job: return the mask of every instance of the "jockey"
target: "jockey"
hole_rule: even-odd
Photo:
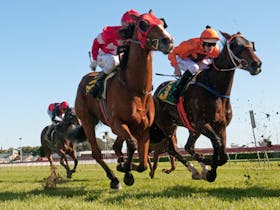
[[[53,103],[48,106],[48,110],[47,111],[49,116],[50,116],[52,123],[48,128],[47,133],[46,131],[46,135],[50,140],[50,133],[57,124],[63,120],[63,116],[68,109],[71,109],[66,101],[64,101],[60,103]]]
[[[89,67],[94,71],[96,69],[97,65],[102,68],[101,74],[99,74],[97,82],[94,88],[91,93],[95,98],[97,95],[97,93],[101,85],[102,80],[116,68],[120,63],[119,58],[117,54],[117,48],[122,45],[126,44],[126,38],[120,35],[119,31],[126,28],[130,25],[134,25],[137,19],[132,16],[141,16],[138,12],[134,10],[130,10],[123,14],[121,21],[122,26],[110,26],[104,27],[103,31],[94,39],[92,47],[92,61]]]
[[[182,42],[176,47],[173,50],[168,56],[171,64],[175,69],[174,73],[177,77],[181,76],[181,71],[184,71],[184,73],[173,93],[174,98],[178,101],[179,95],[180,95],[185,83],[190,80],[193,76],[201,70],[208,69],[210,64],[212,63],[212,59],[218,57],[220,50],[217,44],[219,40],[218,33],[209,26],[206,26],[206,28],[201,34],[200,38],[193,38]]]

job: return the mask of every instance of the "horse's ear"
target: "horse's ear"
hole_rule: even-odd
[[[165,19],[163,18],[158,19],[160,20],[164,28],[166,29],[168,26],[166,23]]]
[[[148,13],[154,15],[154,13],[152,9],[150,9]]]
[[[225,39],[228,40],[231,36],[231,35],[225,32],[220,31],[220,32]]]

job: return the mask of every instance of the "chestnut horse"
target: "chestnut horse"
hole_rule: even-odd
[[[183,91],[180,97],[177,106],[163,101],[158,96],[162,89],[167,86],[171,82],[165,82],[160,85],[155,92],[154,96],[155,108],[155,122],[162,132],[165,140],[169,142],[169,154],[173,156],[185,165],[192,173],[193,179],[204,179],[212,183],[216,178],[216,168],[225,164],[228,159],[226,152],[226,128],[230,122],[232,117],[232,111],[230,101],[230,96],[235,70],[239,68],[247,71],[252,75],[258,75],[261,71],[261,62],[254,52],[254,43],[249,41],[240,33],[232,35],[221,32],[225,39],[226,39],[222,50],[219,56],[215,59],[209,69],[203,71],[197,75],[195,81],[190,82],[189,87]],[[189,136],[186,144],[185,149],[193,158],[201,163],[203,167],[203,173],[199,174],[196,169],[179,154],[175,147],[175,143],[176,139],[174,135],[177,126],[186,126],[189,130]],[[201,134],[210,139],[214,149],[212,158],[207,158],[195,152],[194,147],[196,141]],[[206,165],[210,165],[212,170],[207,170]]]
[[[65,113],[63,120],[56,127],[52,132],[51,130],[51,139],[46,138],[46,130],[47,132],[49,126],[47,126],[42,130],[41,135],[41,150],[42,148],[44,154],[48,159],[52,168],[53,164],[53,153],[56,152],[60,157],[60,163],[66,170],[67,174],[67,178],[71,178],[73,173],[77,170],[76,169],[78,162],[75,148],[74,147],[72,138],[70,141],[70,136],[68,135],[72,135],[72,132],[76,130],[77,127],[79,127],[79,120],[71,109],[68,109]],[[68,163],[67,156],[68,154],[74,161],[74,166],[72,170],[71,171]]]
[[[149,12],[138,17],[137,22],[132,37],[129,51],[127,64],[124,69],[117,71],[114,77],[108,80],[106,84],[106,96],[101,99],[95,98],[86,91],[86,86],[97,73],[91,72],[83,77],[78,87],[75,105],[77,115],[81,121],[86,137],[91,145],[93,158],[102,166],[106,173],[107,177],[111,180],[110,185],[111,189],[120,189],[121,186],[117,178],[104,160],[96,141],[95,127],[99,121],[109,126],[119,139],[126,141],[128,157],[125,163],[116,168],[125,173],[124,179],[125,185],[131,185],[135,182],[131,171],[133,154],[137,148],[140,162],[136,169],[139,172],[146,170],[148,165],[149,129],[154,119],[154,102],[151,94],[152,88],[152,51],[160,51],[167,55],[173,48],[173,38],[165,29],[162,21]],[[120,148],[122,145],[122,141],[120,141]]]

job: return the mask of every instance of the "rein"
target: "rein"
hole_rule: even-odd
[[[230,97],[230,95],[223,95],[216,91],[212,89],[208,86],[204,84],[199,82],[197,82],[193,83],[205,89],[211,93],[218,98],[224,98],[229,99]]]

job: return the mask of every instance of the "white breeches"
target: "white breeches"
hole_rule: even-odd
[[[202,60],[198,63],[196,63],[193,61],[189,59],[183,59],[178,56],[176,56],[177,62],[179,67],[181,71],[186,72],[184,71],[188,70],[193,74],[195,74],[200,70],[208,69],[210,64],[212,63],[212,59],[211,58],[207,58]]]
[[[109,74],[120,64],[119,57],[118,55],[114,55],[105,53],[102,51],[100,51],[97,57],[97,63],[102,69],[105,74]]]

